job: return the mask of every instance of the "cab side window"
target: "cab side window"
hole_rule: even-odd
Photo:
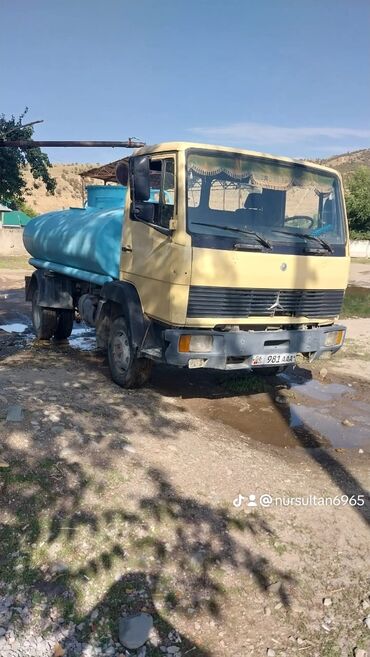
[[[174,215],[175,179],[174,162],[174,158],[166,158],[161,160],[155,159],[150,161],[150,202],[155,205],[154,223],[165,228],[169,228],[170,222]]]

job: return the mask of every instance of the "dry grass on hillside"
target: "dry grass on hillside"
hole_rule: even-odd
[[[48,194],[43,183],[39,181],[34,182],[28,168],[25,172],[25,178],[30,192],[25,196],[27,204],[39,213],[49,212],[53,210],[67,208],[71,206],[82,206],[83,191],[82,180],[79,174],[97,165],[96,163],[83,164],[75,163],[70,164],[54,164],[51,169],[50,173],[57,180],[57,187],[54,195]],[[86,178],[84,184],[99,184],[98,180]]]
[[[339,155],[333,156],[325,160],[320,160],[320,163],[324,164],[339,171],[345,179],[361,166],[370,167],[370,149],[362,149],[360,150],[354,151]]]

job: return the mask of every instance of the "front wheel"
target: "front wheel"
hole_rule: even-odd
[[[133,349],[130,336],[125,319],[122,317],[118,317],[112,323],[110,330],[108,345],[108,359],[111,376],[115,383],[124,388],[135,388],[143,386],[149,379],[151,371],[152,361],[146,358],[137,358]]]
[[[38,339],[43,340],[49,340],[54,334],[57,328],[57,323],[58,319],[56,310],[39,306],[39,292],[37,286],[34,290],[32,297],[32,322],[35,333]]]

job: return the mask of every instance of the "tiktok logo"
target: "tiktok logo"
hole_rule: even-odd
[[[239,494],[233,501],[233,503],[234,507],[239,508],[241,507],[243,502],[246,498],[243,495]]]
[[[236,508],[240,508],[245,500],[247,499],[246,497],[240,494],[233,500],[233,506]],[[248,497],[248,501],[247,506],[250,507],[257,507],[256,496],[255,494],[250,494]]]

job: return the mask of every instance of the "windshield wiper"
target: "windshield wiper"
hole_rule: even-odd
[[[301,237],[304,239],[310,239],[317,242],[323,246],[328,252],[333,253],[333,250],[331,246],[324,240],[323,239],[313,235],[311,235],[308,233],[303,233],[281,230],[273,229],[272,232],[283,234],[290,235],[297,237]]]
[[[227,230],[253,236],[266,248],[271,249],[273,248],[270,242],[263,238],[259,233],[234,227],[226,226],[222,225],[222,226],[210,223],[200,222],[192,222],[193,224],[198,225],[217,228],[221,230]]]

